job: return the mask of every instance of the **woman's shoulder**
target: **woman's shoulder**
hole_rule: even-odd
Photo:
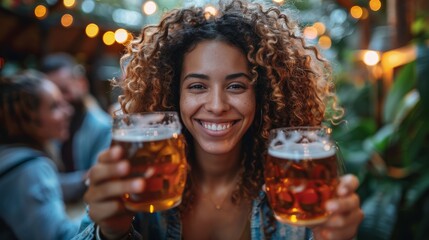
[[[24,145],[12,144],[10,145],[0,145],[0,178],[4,176],[12,173],[18,170],[18,169],[22,170],[28,168],[28,166],[40,165],[54,167],[52,161],[47,157],[45,153],[36,149]],[[24,169],[24,165],[26,166]]]

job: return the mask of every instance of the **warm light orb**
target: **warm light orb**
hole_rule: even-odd
[[[74,20],[73,16],[69,14],[64,14],[61,18],[61,25],[64,27],[68,27],[72,25]]]
[[[381,1],[379,0],[370,0],[369,5],[370,9],[373,11],[377,11],[381,9]]]
[[[104,44],[109,45],[107,46],[112,45],[115,43],[115,33],[112,31],[108,31],[103,34],[103,40]]]
[[[304,29],[304,33],[303,33],[305,38],[309,39],[313,39],[317,38],[318,32],[316,28],[311,26],[309,27],[305,27]]]
[[[363,56],[363,61],[366,65],[370,66],[374,66],[375,65],[380,61],[380,57],[378,53],[376,51],[368,50],[370,51],[366,51]]]
[[[216,16],[217,14],[217,10],[214,6],[210,5],[209,5],[205,7],[204,12],[212,16]]]
[[[71,8],[75,6],[76,2],[75,0],[63,0],[63,3],[66,8]]]
[[[44,5],[37,5],[34,10],[34,13],[37,18],[42,19],[46,17],[47,15],[48,10],[47,9]]]
[[[313,24],[313,27],[316,29],[319,36],[324,34],[326,30],[326,29],[325,25],[321,22],[317,22]]]
[[[363,13],[363,11],[361,7],[359,6],[354,6],[350,9],[350,13],[352,17],[356,19],[360,19],[362,17]]]
[[[87,36],[91,38],[93,38],[97,36],[99,32],[99,28],[96,24],[92,23],[91,23],[87,25],[85,31]]]
[[[148,1],[143,4],[143,11],[146,15],[150,15],[154,14],[157,10],[157,4],[153,1]]]
[[[121,43],[121,44],[126,42],[128,38],[128,32],[124,29],[120,28],[115,31],[115,37],[114,35],[116,42]]]
[[[325,35],[324,35],[320,37],[318,43],[321,48],[327,50],[325,49],[329,49],[332,45],[332,41],[330,37]]]
[[[284,0],[274,0],[272,1],[278,4],[283,4],[284,2]]]

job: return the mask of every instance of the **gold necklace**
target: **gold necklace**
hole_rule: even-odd
[[[223,210],[222,209],[222,206],[227,198],[229,197],[234,190],[235,189],[237,188],[238,184],[238,175],[234,181],[235,183],[233,188],[231,189],[233,190],[228,190],[223,198],[221,199],[220,203],[216,203],[212,198],[209,193],[203,195],[203,197],[208,199],[214,206],[215,209],[219,211]]]
[[[222,210],[222,206],[225,201],[230,194],[227,193],[223,198],[221,202],[218,204],[214,201],[213,200],[210,196],[207,197],[212,204],[214,205],[215,209],[219,211]]]

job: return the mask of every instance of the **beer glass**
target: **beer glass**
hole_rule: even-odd
[[[112,145],[118,145],[122,146],[131,165],[130,173],[126,178],[132,178],[141,177],[145,179],[146,184],[143,192],[135,194],[125,194],[123,200],[126,208],[133,211],[154,212],[168,209],[176,206],[180,204],[186,180],[186,171],[185,144],[183,135],[181,133],[181,126],[177,112],[149,112],[151,113],[127,114],[116,116],[113,121],[112,140]]]
[[[281,128],[270,130],[268,154],[266,160],[264,175],[265,179],[267,196],[271,207],[277,219],[282,222],[294,225],[303,226],[310,226],[319,224],[324,222],[328,216],[328,214],[324,207],[326,201],[334,197],[339,180],[339,175],[344,172],[344,166],[337,147],[330,137],[331,129],[323,127],[294,127],[290,128]]]

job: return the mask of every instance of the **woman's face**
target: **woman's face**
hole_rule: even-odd
[[[240,145],[244,134],[250,127],[254,118],[255,112],[255,92],[253,86],[250,82],[250,76],[246,57],[238,48],[220,41],[211,40],[198,43],[195,48],[184,56],[181,78],[180,97],[180,110],[182,119],[185,126],[194,138],[195,148],[211,154],[225,154],[237,149]]]
[[[43,142],[55,139],[62,140],[66,140],[69,136],[69,121],[73,110],[68,103],[64,100],[62,95],[58,88],[51,81],[45,80],[41,87],[41,102],[40,107],[38,113],[38,122],[36,130],[36,137]]]

